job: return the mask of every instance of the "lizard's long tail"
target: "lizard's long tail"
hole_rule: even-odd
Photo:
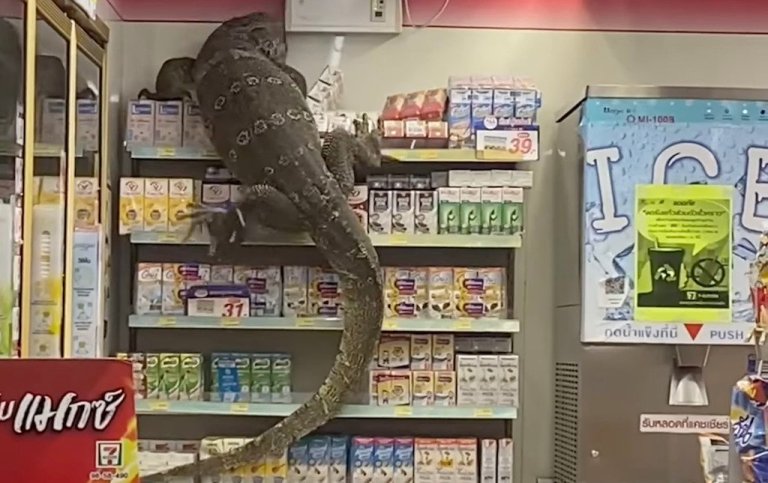
[[[305,166],[301,164],[293,169],[301,172],[290,178],[301,180],[302,187],[289,185],[275,186],[285,193],[308,223],[311,236],[332,267],[342,277],[345,300],[344,329],[342,334],[339,353],[326,379],[316,393],[293,413],[240,449],[204,460],[195,465],[188,465],[142,479],[144,483],[165,481],[172,476],[217,476],[222,473],[253,464],[266,455],[282,453],[294,442],[327,422],[338,412],[347,393],[356,385],[368,366],[381,330],[383,306],[380,268],[377,255],[369,239],[338,186],[325,169],[316,169],[321,163],[319,159]]]

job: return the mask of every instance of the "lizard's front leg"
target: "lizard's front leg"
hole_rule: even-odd
[[[244,240],[245,230],[245,213],[255,216],[258,223],[268,228],[288,233],[301,233],[306,231],[307,227],[297,210],[288,198],[271,186],[263,185],[255,185],[245,191],[243,199],[224,208],[201,205],[193,208],[187,216],[193,220],[190,233],[202,224],[207,226],[210,239],[210,246],[209,255],[214,256],[223,251],[228,247],[239,244]]]

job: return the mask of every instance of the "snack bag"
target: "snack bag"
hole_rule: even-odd
[[[733,443],[739,456],[741,463],[743,481],[751,483],[768,483],[768,442],[766,438],[766,403],[768,399],[768,383],[754,376],[746,376],[737,382],[732,393],[730,418]]]

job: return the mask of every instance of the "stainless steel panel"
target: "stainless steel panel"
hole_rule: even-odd
[[[661,434],[639,433],[640,414],[679,414],[728,415],[731,385],[744,373],[749,347],[712,347],[703,375],[709,398],[709,405],[702,407],[669,406],[668,402],[670,378],[674,368],[674,346],[648,345],[587,345],[580,342],[581,312],[581,258],[583,247],[583,155],[578,134],[579,104],[569,110],[558,126],[556,150],[560,159],[553,194],[560,212],[554,221],[558,247],[556,251],[555,349],[556,379],[554,447],[556,480],[560,483],[697,483],[703,482],[698,437],[693,434]],[[653,98],[658,97],[768,100],[768,90],[657,87],[651,86],[590,86],[586,92],[591,97]]]

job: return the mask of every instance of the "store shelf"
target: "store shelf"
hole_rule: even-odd
[[[45,158],[54,157],[58,158],[64,151],[66,147],[62,146],[49,144],[37,143],[35,146],[35,156]],[[15,157],[23,155],[23,146],[12,142],[0,142],[0,156],[10,156]],[[75,154],[76,157],[82,156],[82,150],[78,150]]]
[[[130,315],[129,320],[129,328],[152,329],[229,329],[252,330],[274,330],[341,331],[343,327],[343,320],[334,318],[253,317],[247,318],[199,317],[150,315]],[[415,332],[438,333],[444,332],[491,333],[515,333],[519,331],[519,321],[510,319],[472,319],[468,318],[452,319],[384,319],[383,330],[391,332]]]
[[[469,419],[509,420],[517,418],[517,409],[510,407],[486,407],[388,406],[346,405],[336,417],[341,418],[374,419],[393,419],[398,418],[421,419]],[[273,417],[285,417],[298,408],[300,404],[264,404],[230,403],[195,401],[178,401],[136,400],[136,412],[140,415],[200,415],[215,416],[219,415]]]
[[[507,249],[520,248],[522,244],[522,234],[508,235],[450,235],[446,234],[434,235],[384,235],[370,234],[373,245],[379,247],[396,247],[469,248],[498,248]],[[181,233],[140,232],[131,234],[131,243],[136,244],[182,244],[185,235]],[[300,236],[275,235],[263,240],[246,241],[243,245],[296,246],[310,246],[314,244],[308,237]],[[193,237],[183,243],[189,245],[207,245],[208,241],[201,237]]]
[[[214,152],[205,151],[198,148],[184,147],[175,148],[159,147],[142,147],[136,146],[128,148],[133,159],[142,160],[156,160],[160,159],[167,160],[177,160],[181,161],[188,160],[215,161],[221,158]]]
[[[473,163],[477,162],[490,163],[507,163],[515,161],[494,159],[478,159],[475,149],[442,149],[383,149],[381,154],[400,162],[442,162]],[[133,159],[140,160],[196,161],[215,161],[221,159],[216,153],[188,147],[171,148],[155,147],[131,147],[129,150]]]

